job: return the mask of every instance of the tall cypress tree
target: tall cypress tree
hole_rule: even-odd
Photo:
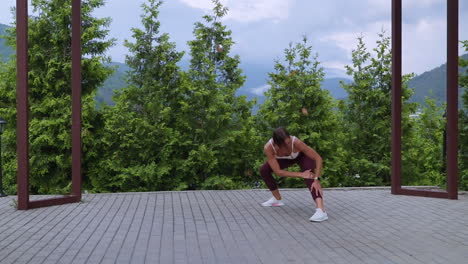
[[[240,61],[239,56],[229,56],[233,43],[231,32],[220,20],[227,14],[228,9],[222,6],[219,0],[214,0],[213,14],[203,16],[204,22],[196,22],[194,32],[195,39],[189,42],[191,58],[191,63],[187,78],[191,80],[182,110],[186,115],[186,126],[182,133],[187,136],[188,148],[184,169],[190,186],[198,188],[231,188],[238,182],[243,181],[244,172],[249,170],[254,165],[256,144],[255,133],[252,123],[251,110],[254,102],[247,102],[245,96],[236,96],[236,92],[244,83],[245,77],[239,67]]]
[[[407,185],[441,185],[444,183],[445,169],[443,154],[443,135],[446,123],[443,115],[444,113],[445,105],[441,106],[436,104],[436,100],[426,97],[424,105],[419,113],[411,118],[409,128],[404,138],[402,161],[403,161],[402,172],[403,170],[402,184]]]
[[[92,182],[96,191],[133,191],[166,190],[177,189],[180,184],[179,178],[176,173],[177,161],[177,151],[179,137],[176,128],[178,121],[177,113],[182,94],[179,87],[180,81],[178,63],[184,54],[175,50],[175,44],[169,41],[169,34],[160,32],[159,11],[162,1],[150,0],[142,6],[143,13],[141,17],[142,28],[132,28],[133,41],[124,41],[131,54],[126,57],[126,62],[130,69],[127,75],[128,86],[119,91],[115,98],[116,106],[103,108],[105,127],[102,133],[102,139],[98,148],[104,149],[104,154],[94,168],[95,173]]]
[[[324,71],[318,60],[318,54],[313,54],[306,37],[301,42],[295,44],[291,43],[284,53],[284,63],[278,60],[275,65],[276,72],[269,74],[269,84],[271,88],[265,93],[266,97],[264,104],[259,107],[258,119],[259,129],[264,135],[263,139],[264,143],[271,135],[272,129],[281,126],[286,127],[292,135],[297,136],[321,155],[324,161],[324,175],[331,175],[323,184],[333,184],[343,169],[343,164],[339,161],[343,151],[341,147],[342,134],[335,109],[335,103],[328,90],[323,89],[321,85],[325,75]],[[294,182],[298,179],[288,179],[288,181]],[[296,182],[302,186],[303,182]]]
[[[363,37],[359,37],[357,47],[352,53],[352,65],[347,67],[347,74],[353,78],[353,82],[349,84],[342,84],[349,96],[341,107],[347,140],[345,146],[349,153],[348,161],[350,165],[344,183],[348,185],[381,185],[390,183],[390,158],[391,136],[391,61],[390,38],[380,33],[374,55],[369,52],[364,44]],[[415,112],[416,104],[406,102],[412,94],[412,90],[408,89],[406,83],[412,75],[404,75],[402,86],[402,103],[403,107],[402,120],[403,135],[409,135],[409,114]],[[404,139],[404,145],[410,141]]]
[[[71,169],[71,16],[71,0],[33,0],[32,5],[36,15],[30,16],[29,21],[29,48],[28,59],[29,63],[30,143],[30,186],[33,193],[67,192],[70,181]],[[106,68],[103,63],[109,60],[104,54],[109,47],[113,45],[114,40],[107,40],[108,28],[111,19],[105,18],[99,19],[92,16],[93,11],[104,4],[104,0],[84,0],[82,5],[82,104],[84,167],[85,180],[87,173],[87,163],[97,154],[88,148],[92,143],[96,128],[99,124],[95,122],[98,117],[95,107],[94,99],[97,89],[111,73],[111,69]],[[16,113],[15,106],[15,60],[11,60],[8,65],[2,68],[2,73],[6,78],[2,78],[0,85],[0,98],[2,107],[0,115],[6,116],[10,123],[4,139],[7,143],[5,158],[5,169],[7,181],[7,185],[12,186],[16,179],[15,136]],[[11,47],[15,47],[15,30],[11,29],[7,42]]]
[[[459,175],[460,188],[468,191],[468,60],[460,58],[459,65],[461,67],[465,67],[466,71],[460,74],[459,79],[459,86],[463,88],[462,100],[463,104],[461,108],[459,127],[460,134],[459,139],[460,140],[459,145],[460,153],[459,157],[460,171]],[[466,52],[468,52],[468,41],[464,41],[462,42]]]

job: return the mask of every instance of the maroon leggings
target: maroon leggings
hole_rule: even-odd
[[[295,164],[299,164],[301,171],[310,170],[314,171],[316,167],[315,160],[308,157],[301,152],[298,157],[292,160],[290,159],[277,159],[278,162],[281,169],[287,168]],[[272,175],[273,171],[268,162],[267,162],[260,168],[260,173],[263,179],[270,190],[273,191],[278,189],[276,181]],[[311,186],[314,181],[313,179],[304,179],[305,183],[310,191]],[[314,200],[318,198],[322,198],[320,192],[317,196],[315,188],[314,188],[311,193]]]

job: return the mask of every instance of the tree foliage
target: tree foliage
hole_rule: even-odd
[[[263,144],[267,141],[273,129],[281,126],[286,127],[291,134],[297,136],[321,155],[324,160],[324,176],[328,173],[334,176],[343,169],[343,165],[338,159],[344,151],[339,144],[343,137],[339,124],[334,102],[328,91],[320,87],[324,77],[324,72],[318,60],[318,55],[312,53],[312,46],[308,46],[308,39],[304,36],[302,42],[295,44],[291,43],[284,51],[284,63],[278,60],[275,64],[275,72],[269,74],[269,81],[270,89],[265,93],[266,97],[264,104],[259,107],[259,113],[257,118],[260,132],[263,136]],[[302,185],[297,179],[287,180],[296,183]],[[329,180],[334,181],[333,176]]]
[[[440,186],[444,184],[445,176],[445,161],[443,155],[443,136],[446,123],[444,115],[444,110],[445,106],[439,106],[435,99],[431,99],[427,97],[425,101],[425,105],[419,115],[415,115],[410,120],[410,125],[403,138],[403,151],[402,160],[403,164],[402,169],[403,174],[402,181],[403,185],[420,185]]]
[[[460,168],[459,177],[460,189],[468,190],[468,60],[464,60],[460,58],[459,65],[460,67],[464,67],[467,69],[465,73],[460,74],[459,81],[459,85],[463,90],[462,100],[463,104],[460,112],[459,125],[459,129],[460,133],[459,140],[460,140],[459,145],[460,152],[459,153],[459,160]],[[468,51],[468,41],[462,41],[465,51]]]
[[[250,181],[252,167],[259,149],[257,137],[253,124],[251,112],[254,102],[248,102],[245,96],[237,96],[236,92],[244,83],[245,77],[239,67],[240,59],[238,55],[231,56],[230,52],[234,42],[231,36],[231,32],[220,20],[227,14],[228,9],[222,6],[219,0],[214,0],[213,14],[203,16],[204,21],[195,23],[194,30],[194,40],[188,42],[190,48],[191,62],[187,77],[189,86],[181,110],[185,117],[181,130],[181,134],[186,136],[184,141],[188,149],[185,163],[181,166],[186,169],[182,172],[188,177],[189,186],[197,188],[212,188],[212,183],[221,179],[231,179],[241,187]],[[208,178],[219,178],[214,180]]]
[[[391,61],[390,38],[385,36],[383,31],[379,37],[373,50],[375,55],[368,51],[362,36],[358,38],[358,44],[356,49],[352,51],[352,59],[353,65],[347,67],[347,74],[353,78],[353,82],[349,84],[342,84],[350,97],[340,106],[344,116],[342,121],[345,125],[346,137],[345,147],[349,152],[348,161],[350,165],[343,182],[346,185],[385,185],[390,183],[390,162],[391,128]],[[415,112],[416,104],[406,103],[413,92],[407,88],[406,82],[412,77],[407,75],[403,77],[402,88],[402,122],[403,134],[408,128],[408,118],[410,113]]]
[[[177,65],[184,54],[175,50],[175,44],[169,41],[169,35],[159,33],[160,23],[158,18],[161,1],[151,0],[143,6],[142,24],[144,29],[133,28],[134,43],[127,41],[126,45],[131,54],[126,61],[131,69],[128,73],[128,86],[117,95],[115,107],[104,108],[105,127],[100,144],[105,151],[102,160],[96,165],[95,175],[109,175],[109,178],[95,177],[93,183],[97,191],[179,190],[197,188],[230,188],[240,185],[251,165],[245,159],[252,151],[245,151],[245,146],[254,146],[251,141],[254,134],[251,123],[251,103],[235,95],[236,90],[242,86],[245,78],[238,67],[239,56],[230,57],[229,52],[233,43],[228,30],[219,20],[228,12],[218,1],[214,1],[214,14],[204,16],[205,23],[200,22],[195,24],[195,40],[189,42],[192,60],[189,72],[182,72]]]
[[[33,0],[32,5],[36,15],[30,16],[28,37],[29,89],[29,101],[30,109],[29,114],[30,186],[32,193],[66,192],[70,182],[71,168],[71,17],[71,1],[53,0]],[[88,148],[92,141],[95,128],[94,118],[98,118],[94,108],[94,97],[97,89],[110,74],[111,70],[104,67],[103,63],[109,60],[103,55],[109,47],[113,44],[113,40],[106,39],[108,31],[106,28],[110,22],[108,18],[99,19],[92,16],[93,10],[103,5],[103,0],[88,0],[82,2],[82,95],[83,141],[85,172],[86,177],[86,164],[94,156],[94,151]],[[15,72],[15,59],[7,63],[1,73],[5,75],[0,86],[2,113],[9,121],[8,131],[5,136],[8,145],[6,146],[5,169],[7,181],[12,187],[16,177],[15,141],[16,110],[15,99],[16,95]],[[11,47],[15,47],[15,33],[13,28],[8,37],[7,42]]]
[[[263,145],[271,136],[271,130],[282,125],[318,152],[324,160],[323,186],[361,186],[390,184],[391,56],[390,39],[381,32],[375,49],[369,52],[361,36],[351,55],[353,63],[345,68],[353,81],[342,85],[349,95],[347,99],[335,101],[321,85],[326,76],[317,55],[305,36],[300,43],[291,43],[284,51],[284,59],[275,61],[274,72],[269,74],[267,97],[256,115],[251,112],[255,102],[236,94],[246,81],[240,67],[241,57],[231,54],[234,43],[231,32],[223,22],[228,10],[219,0],[213,0],[214,9],[193,26],[193,40],[189,41],[190,68],[184,71],[178,65],[186,54],[179,51],[167,33],[161,33],[159,16],[162,0],[149,0],[142,6],[141,27],[132,29],[132,39],[124,42],[128,49],[126,85],[114,98],[115,105],[103,105],[97,109],[94,100],[97,89],[109,76],[113,69],[103,66],[110,59],[104,54],[115,41],[107,37],[110,20],[93,18],[92,11],[104,5],[104,0],[83,0],[82,5],[82,99],[84,188],[98,192],[175,190],[198,189],[229,189],[258,187],[261,180],[257,169],[264,163]],[[68,191],[71,171],[71,47],[71,0],[32,0],[35,15],[30,17],[29,28],[30,145],[31,189],[33,193],[59,193]],[[418,117],[410,117],[418,105],[407,102],[413,92],[406,84],[413,75],[404,75],[402,84],[403,185],[444,185],[442,146],[445,124],[442,107],[429,98]],[[16,179],[16,62],[14,57],[11,61],[0,61],[0,114],[9,124],[3,136],[2,153],[6,191],[14,194]],[[463,108],[460,114],[460,180],[462,188],[468,189],[468,94],[465,90]],[[281,178],[281,187],[303,187],[302,180]],[[11,47],[15,48],[15,32],[13,27],[6,39]],[[460,87],[468,88],[468,73],[460,74]],[[460,66],[468,67],[468,61],[460,59]],[[468,41],[464,45],[468,52]]]
[[[92,186],[97,191],[133,191],[156,190],[168,190],[177,188],[177,181],[173,164],[177,160],[171,160],[175,155],[174,144],[177,140],[178,136],[172,124],[177,122],[177,117],[174,113],[179,106],[178,104],[181,97],[178,87],[180,81],[178,63],[184,54],[175,50],[175,44],[169,41],[169,34],[159,32],[160,24],[158,20],[160,1],[151,0],[142,5],[143,13],[141,20],[143,28],[132,28],[132,35],[134,42],[125,41],[125,45],[131,54],[126,56],[126,63],[130,68],[127,75],[128,86],[119,91],[115,98],[116,105],[102,108],[104,128],[101,132],[101,141],[96,143],[96,147],[103,150],[102,155],[93,168]]]

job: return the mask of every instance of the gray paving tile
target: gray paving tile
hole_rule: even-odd
[[[391,195],[388,190],[341,190],[325,191],[325,203],[330,219],[322,223],[312,223],[307,220],[315,210],[310,195],[305,189],[281,191],[287,205],[280,208],[261,208],[260,203],[269,198],[271,194],[265,190],[166,192],[111,194],[90,194],[85,197],[85,202],[18,212],[5,200],[0,199],[0,263],[270,263],[390,263],[463,263],[468,257],[468,195],[460,195],[459,200],[451,200]],[[43,195],[31,198],[44,199]]]

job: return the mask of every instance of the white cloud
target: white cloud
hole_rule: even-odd
[[[429,70],[446,62],[446,22],[445,18],[433,19],[429,20],[423,19],[414,24],[403,24],[402,45],[402,69],[404,73],[408,73],[413,72],[419,74],[425,71]]]
[[[418,1],[413,0],[409,1],[407,0],[402,2],[402,8],[414,8],[414,7],[418,8],[425,7],[429,7],[433,6],[437,4],[445,4],[447,0],[416,0]],[[385,1],[383,0],[378,0],[381,1]],[[372,1],[374,0],[369,0]]]
[[[300,41],[302,34],[308,36],[324,67],[333,70],[340,70],[343,66],[351,63],[351,51],[356,48],[357,37],[362,34],[367,47],[371,51],[383,26],[387,31],[387,35],[391,35],[391,0],[361,0],[357,1],[343,0],[324,1],[320,0],[220,0],[229,10],[226,24],[233,33],[233,39],[236,43],[233,47],[232,53],[241,55],[241,61],[265,65],[272,65],[275,58],[283,58],[283,51],[290,42]],[[403,72],[421,73],[438,66],[446,61],[446,0],[403,0]],[[161,6],[161,31],[170,33],[171,40],[176,41],[178,49],[187,50],[187,41],[193,39],[192,29],[194,21],[201,21],[201,12],[210,13],[213,5],[211,0],[168,0]],[[110,37],[118,37],[118,44],[109,51],[115,61],[122,61],[127,49],[122,46],[123,39],[131,39],[130,27],[140,27],[141,4],[144,0],[131,1],[125,0],[109,0],[104,7],[94,13],[100,17],[109,16],[113,18]],[[468,1],[460,1],[460,40],[468,40]],[[10,24],[13,19],[7,7],[0,10],[0,23]],[[1,0],[4,7],[15,6],[16,0]],[[460,44],[460,53],[466,52]],[[264,92],[258,87],[260,93]]]
[[[343,71],[345,71],[345,67],[348,63],[349,62],[337,61],[325,61],[320,64],[325,68],[331,69],[335,69]]]
[[[344,50],[349,57],[350,59],[350,55],[352,51],[356,46],[357,41],[356,39],[361,35],[360,33],[348,32],[337,32],[330,34],[320,38],[319,41],[324,42],[332,44],[339,48]]]
[[[8,25],[10,25],[14,22],[15,18],[15,15],[11,12],[11,8],[12,8],[16,7],[16,0],[1,0],[2,9],[1,7],[0,10],[0,23]],[[33,10],[31,1],[28,1],[28,11],[29,15],[33,14]]]
[[[267,84],[256,88],[252,88],[250,89],[252,93],[259,96],[263,96],[265,92],[269,90],[271,88],[270,85]]]
[[[211,0],[182,0],[180,1],[191,7],[201,9],[208,10],[213,8],[213,4]],[[225,0],[221,2],[223,3],[226,2]]]
[[[384,12],[388,12],[391,8],[391,1],[387,0],[367,0],[366,3],[364,3],[362,4],[363,8],[365,5],[367,11],[373,11],[371,12],[376,13],[378,12],[380,13]],[[413,1],[415,0],[411,0],[409,1]],[[408,1],[403,1],[406,2]]]
[[[289,11],[292,0],[257,0],[253,1],[249,0],[221,0],[221,2],[224,6],[228,7],[229,11],[225,18],[227,20],[232,20],[242,22],[253,22],[268,19],[277,23],[282,20],[287,19],[289,15]],[[211,10],[213,7],[211,0],[179,0],[193,8],[207,10]]]
[[[320,38],[320,41],[323,42],[329,43],[345,51],[348,59],[351,59],[352,50],[356,49],[358,43],[357,38],[362,36],[365,44],[368,50],[371,51],[376,45],[376,41],[379,39],[378,34],[384,30],[386,36],[390,36],[389,30],[381,23],[375,23],[367,25],[364,31],[350,32],[337,32]],[[380,24],[380,28],[378,25]]]
[[[402,3],[402,7],[403,9],[410,8],[420,8],[431,7],[435,5],[443,3],[445,4],[447,0],[403,0]],[[372,10],[372,12],[387,12],[391,10],[391,0],[367,0],[366,3],[363,3],[362,6],[366,6],[368,10]]]
[[[404,23],[402,27],[402,69],[403,73],[413,73],[420,74],[446,62],[446,20],[444,16],[437,18],[418,18],[414,22]],[[376,42],[379,38],[378,33],[384,30],[387,36],[391,35],[391,28],[390,21],[379,21],[370,23],[361,28],[361,32],[355,32],[351,29],[345,32],[334,32],[321,38],[320,41],[345,51],[349,60],[351,59],[351,51],[356,48],[357,42],[356,38],[362,34],[364,37],[364,43],[369,51],[376,47]],[[322,64],[330,68],[338,68],[335,61],[327,62],[326,61]]]

